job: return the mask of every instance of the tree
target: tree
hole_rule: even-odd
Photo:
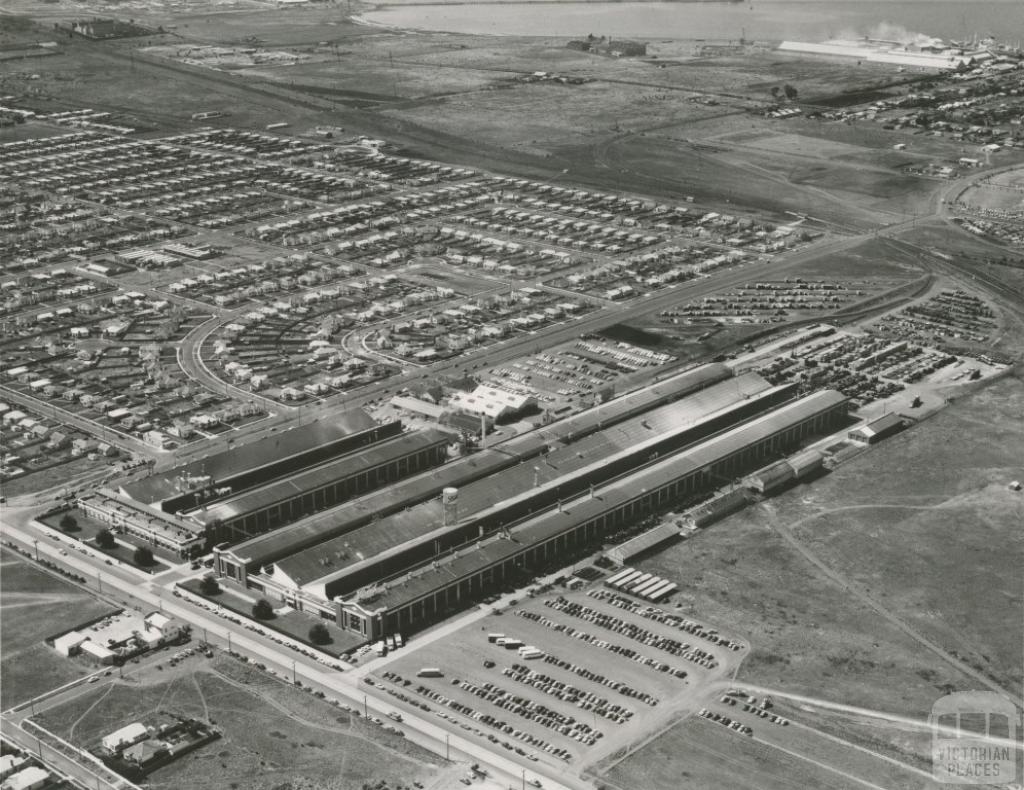
[[[777,86],[772,86],[770,90],[772,96],[776,101],[780,100],[781,89]]]
[[[219,584],[214,576],[210,575],[205,575],[200,581],[200,590],[202,594],[209,596],[215,595],[220,592]]]
[[[328,644],[331,640],[330,634],[326,626],[321,623],[316,623],[309,629],[309,639],[313,644],[320,645]]]
[[[145,546],[136,548],[133,557],[135,564],[141,567],[147,567],[153,565],[155,561],[152,550]]]
[[[67,532],[71,532],[78,529],[78,523],[76,517],[70,513],[66,513],[59,521],[59,526],[62,531]]]
[[[98,547],[105,549],[111,549],[115,547],[116,542],[112,533],[107,529],[102,529],[96,534],[95,541]]]
[[[271,619],[274,616],[272,604],[266,599],[261,597],[252,607],[252,614],[256,619],[265,620]]]
[[[785,84],[783,88],[787,99],[791,101],[795,101],[798,97],[798,92],[796,88],[789,84]]]

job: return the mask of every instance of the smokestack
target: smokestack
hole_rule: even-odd
[[[486,448],[486,417],[484,413],[481,413],[480,418],[480,431],[481,437],[480,444],[481,448]]]

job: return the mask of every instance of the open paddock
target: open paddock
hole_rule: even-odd
[[[836,743],[807,730],[773,725],[771,733],[761,736],[760,731],[766,728],[762,720],[720,705],[715,712],[742,721],[749,719],[754,730],[753,737],[737,732],[718,722],[695,715],[677,725],[616,764],[602,776],[602,783],[617,790],[639,787],[676,787],[685,790],[713,787],[723,790],[787,790],[793,787],[825,787],[837,790],[862,790],[866,786],[915,788],[934,787],[919,775],[897,768],[874,757]]]
[[[228,787],[231,783],[254,790],[280,788],[283,781],[303,781],[317,787],[340,781],[346,787],[358,787],[365,781],[385,779],[398,788],[416,781],[431,781],[440,762],[424,750],[303,691],[228,657],[190,659],[175,666],[128,667],[125,679],[106,682],[38,715],[39,723],[57,735],[85,748],[95,748],[101,737],[158,709],[213,722],[221,739],[158,770],[149,777],[151,787],[200,788]]]
[[[82,676],[96,669],[84,661],[62,657],[44,642],[45,638],[56,635],[114,611],[111,607],[77,586],[41,569],[7,549],[0,551],[0,637],[2,641],[0,660],[3,682],[0,688],[0,705],[5,709]],[[40,607],[46,607],[46,619],[39,617]]]

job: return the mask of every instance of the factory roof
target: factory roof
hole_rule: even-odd
[[[732,376],[732,370],[724,364],[716,363],[706,365],[680,373],[639,391],[615,398],[575,416],[564,419],[558,423],[560,436],[569,437],[598,429],[601,425],[609,425],[624,418],[651,408],[661,402],[682,396],[697,389],[709,386]]]
[[[249,443],[226,450],[123,486],[122,490],[133,499],[148,504],[160,501],[179,494],[177,479],[182,476],[210,476],[216,481],[222,481],[242,473],[255,470],[266,464],[288,458],[313,448],[374,427],[375,421],[361,409],[355,409],[329,419],[324,419],[281,431]]]
[[[647,388],[635,391],[575,415],[520,435],[427,473],[404,480],[384,490],[351,501],[283,528],[238,544],[229,553],[245,562],[266,564],[294,552],[300,551],[366,522],[376,516],[419,503],[437,494],[446,486],[462,486],[510,466],[519,460],[532,458],[569,437],[584,435],[603,426],[607,427],[654,405],[732,377],[732,370],[721,364],[711,364],[687,371]],[[465,513],[471,512],[466,500],[459,507]],[[439,509],[434,520],[439,522]]]
[[[450,438],[448,434],[436,429],[427,429],[405,434],[371,446],[361,451],[349,454],[262,487],[247,491],[206,508],[192,512],[188,516],[204,524],[226,520],[249,513],[255,512],[272,505],[408,455],[439,443],[446,443]]]
[[[601,467],[620,457],[643,451],[645,445],[653,445],[670,436],[691,429],[705,419],[753,396],[781,391],[785,387],[773,387],[756,374],[750,373],[734,379],[730,379],[584,438],[527,462],[518,464],[464,486],[459,489],[458,520],[463,521],[487,510],[509,504],[517,498],[533,496],[547,486],[557,498],[557,488],[593,468]],[[361,527],[277,561],[276,566],[296,584],[303,585],[326,581],[351,567],[414,540],[428,538],[433,532],[445,529],[442,507],[435,499]]]
[[[561,510],[548,510],[513,529],[511,540],[493,537],[480,541],[476,547],[464,549],[445,558],[436,568],[429,566],[388,582],[386,591],[372,603],[372,609],[392,609],[405,605],[446,586],[450,582],[488,567],[586,522],[688,474],[711,465],[761,440],[817,415],[844,405],[847,400],[841,393],[829,390],[812,394],[685,451],[600,488],[593,497],[586,495],[565,504]]]
[[[268,563],[292,551],[298,551],[331,535],[379,515],[437,495],[443,487],[460,484],[466,479],[482,476],[515,463],[516,459],[503,452],[487,449],[402,481],[384,490],[373,492],[269,533],[252,538],[237,545],[229,550],[232,555],[247,562]]]

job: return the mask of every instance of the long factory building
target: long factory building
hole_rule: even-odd
[[[407,631],[425,625],[484,593],[573,550],[580,550],[642,515],[705,494],[738,475],[795,448],[809,436],[835,428],[847,415],[846,398],[829,391],[797,399],[791,386],[773,387],[753,373],[714,383],[683,398],[608,426],[579,432],[585,436],[565,444],[548,444],[543,452],[445,493],[447,502],[434,497],[415,506],[315,542],[300,539],[290,554],[272,534],[236,547],[215,549],[217,572],[300,609],[317,613],[370,640],[395,630]]]
[[[190,464],[122,486],[119,494],[154,511],[171,514],[192,524],[213,543],[246,539],[438,466],[448,459],[448,446],[454,442],[450,434],[434,429],[404,433],[401,421],[378,424],[362,411],[349,413],[329,422],[323,421],[292,429]]]
[[[438,497],[444,488],[466,486],[476,481],[493,476],[595,432],[621,423],[647,410],[671,403],[733,378],[733,371],[723,364],[709,364],[673,375],[654,385],[618,397],[575,416],[551,424],[443,465],[424,474],[415,475],[370,496],[357,497],[342,505],[299,520],[292,524],[246,540],[232,547],[217,547],[214,552],[219,573],[244,583],[248,573],[288,556],[323,544],[333,538],[372,523],[378,524],[392,514],[407,511]]]

